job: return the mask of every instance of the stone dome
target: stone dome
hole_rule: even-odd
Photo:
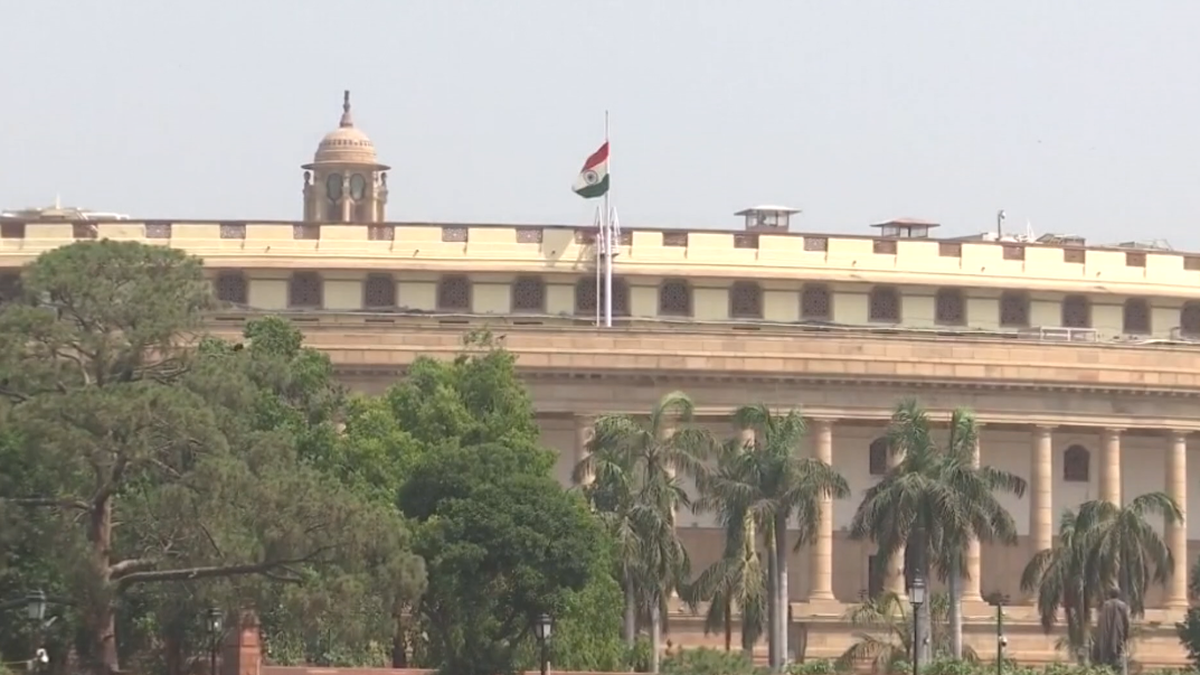
[[[315,165],[342,164],[369,165],[380,169],[388,168],[378,163],[376,151],[373,144],[364,132],[353,125],[348,90],[344,94],[343,111],[338,128],[326,134],[319,144],[311,164],[303,168],[309,168]]]

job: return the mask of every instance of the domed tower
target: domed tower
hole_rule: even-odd
[[[325,135],[317,149],[312,162],[304,165],[304,220],[310,222],[344,222],[369,223],[385,221],[388,188],[386,171],[391,168],[378,162],[375,149],[369,138],[359,129],[354,126],[351,114],[350,93],[347,89],[344,93],[343,111],[338,128]]]

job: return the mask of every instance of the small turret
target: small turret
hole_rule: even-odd
[[[879,237],[890,238],[921,239],[929,238],[931,229],[941,226],[937,223],[910,218],[898,218],[886,222],[871,225],[871,227],[879,229]]]
[[[790,216],[802,212],[798,209],[782,206],[764,205],[745,209],[734,214],[745,218],[745,230],[749,232],[781,233],[789,231],[790,223]]]

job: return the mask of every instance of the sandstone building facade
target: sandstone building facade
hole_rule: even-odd
[[[1052,658],[1052,644],[1037,629],[1018,575],[1033,552],[1051,545],[1060,512],[1090,498],[1121,500],[1152,490],[1165,490],[1187,509],[1200,464],[1188,466],[1189,446],[1200,423],[1200,254],[1066,243],[931,238],[931,224],[900,220],[859,236],[790,232],[787,209],[768,207],[744,211],[745,227],[729,231],[627,228],[620,238],[613,290],[614,328],[596,328],[595,231],[592,227],[395,222],[388,219],[387,173],[369,139],[352,122],[348,96],[341,121],[304,167],[302,220],[274,222],[80,219],[49,214],[0,218],[0,293],[20,267],[45,250],[82,239],[129,239],[181,248],[203,258],[224,309],[210,318],[214,332],[236,333],[247,319],[263,312],[287,314],[305,330],[310,344],[328,352],[345,380],[359,390],[381,391],[418,355],[452,355],[466,330],[488,325],[516,355],[535,399],[546,443],[560,451],[559,476],[567,484],[597,414],[647,411],[664,392],[680,389],[695,398],[702,423],[728,436],[732,409],[747,402],[802,408],[811,423],[807,445],[798,449],[832,462],[850,481],[856,498],[827,505],[817,545],[796,552],[790,566],[794,629],[810,654],[833,654],[848,640],[843,611],[882,585],[904,591],[899,567],[874,573],[873,545],[845,536],[858,497],[888,466],[882,436],[891,410],[900,397],[915,396],[943,420],[956,405],[973,408],[983,426],[978,461],[1012,471],[1030,482],[1025,498],[1006,500],[1022,534],[1019,546],[972,547],[966,592],[972,640],[988,654],[994,611],[982,599],[992,592],[1007,594],[1010,645],[1031,658]],[[1169,627],[1188,605],[1187,570],[1195,555],[1200,526],[1189,520],[1164,532],[1177,558],[1172,582],[1153,596],[1143,650],[1171,663],[1179,652]],[[682,512],[678,524],[699,569],[719,556],[723,537],[710,514]],[[674,628],[677,642],[703,641],[698,624],[681,611]]]

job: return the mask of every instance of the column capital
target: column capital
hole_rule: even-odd
[[[1106,426],[1102,428],[1102,433],[1109,435],[1119,435],[1127,429],[1123,427],[1110,426]]]
[[[1194,430],[1182,429],[1168,429],[1166,433],[1171,439],[1187,439]]]
[[[837,418],[825,416],[819,417],[807,417],[807,419],[811,424],[818,425],[834,425],[838,420]]]
[[[1058,425],[1050,424],[1035,424],[1030,426],[1030,430],[1037,434],[1049,434],[1058,428]]]

